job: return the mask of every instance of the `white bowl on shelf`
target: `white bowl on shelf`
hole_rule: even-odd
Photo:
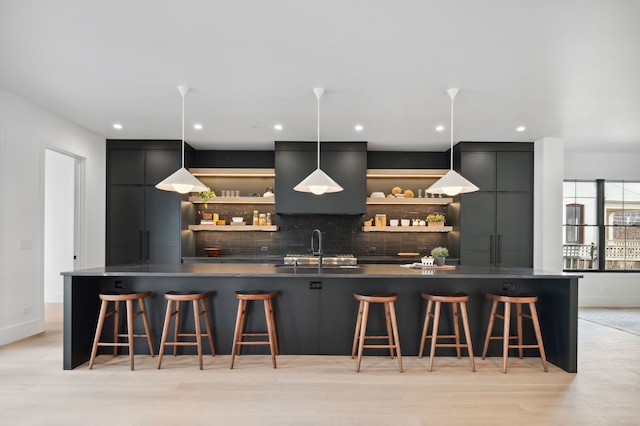
[[[239,223],[243,222],[243,217],[233,217],[232,220],[235,223]]]
[[[397,219],[390,219],[389,224],[390,222],[390,226],[398,226],[399,222],[399,220]]]
[[[382,192],[372,192],[371,197],[372,198],[385,198],[385,194]]]
[[[401,221],[401,225],[404,226],[410,226],[410,220],[408,219],[402,219]]]

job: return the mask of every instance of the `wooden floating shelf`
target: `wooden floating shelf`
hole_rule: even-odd
[[[276,225],[263,226],[243,225],[189,225],[187,229],[194,231],[204,231],[223,232],[236,231],[247,232],[256,231],[271,232],[278,231],[278,226]]]
[[[410,232],[419,233],[430,233],[449,232],[453,230],[453,226],[439,226],[435,227],[423,226],[363,226],[362,228],[363,232],[403,232],[412,233]]]
[[[453,202],[453,198],[390,198],[374,197],[370,197],[366,199],[366,204],[371,205],[444,205],[449,204]]]
[[[207,201],[207,204],[275,204],[275,197],[218,197]],[[191,202],[196,203],[204,203],[200,197],[194,196],[191,196],[187,199]]]

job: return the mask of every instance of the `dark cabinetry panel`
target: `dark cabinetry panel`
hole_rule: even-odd
[[[460,264],[465,265],[485,265],[533,267],[533,146],[529,144],[472,144],[460,143],[456,148],[459,161],[461,174],[479,187],[479,192],[460,195],[459,229],[460,233]]]
[[[320,195],[322,196],[294,191],[293,188],[317,168],[317,144],[308,142],[276,142],[275,163],[276,174],[275,183],[276,202],[275,207],[275,212],[281,214],[344,214],[357,215],[366,213],[366,198],[367,142],[326,142],[321,144],[321,169],[345,189],[341,192]]]
[[[158,142],[127,141],[125,146],[122,141],[108,141],[107,170],[107,198],[106,265],[141,263],[180,263],[181,198],[179,194],[156,189],[155,185],[179,168],[181,164],[180,143],[164,142],[174,148],[158,146]],[[152,147],[145,150],[145,146]]]

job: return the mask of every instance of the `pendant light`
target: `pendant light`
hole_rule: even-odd
[[[314,88],[313,91],[316,95],[318,104],[317,109],[318,120],[317,139],[317,169],[297,185],[293,189],[300,192],[309,192],[318,195],[326,193],[330,193],[343,191],[343,188],[324,172],[320,169],[320,99],[324,92],[324,88]]]
[[[450,164],[450,170],[430,187],[425,191],[434,194],[445,194],[450,196],[454,196],[462,193],[466,193],[478,191],[480,189],[455,171],[453,169],[454,164],[453,159],[453,102],[459,90],[460,89],[454,88],[446,90],[451,99],[451,126],[450,130],[451,134],[450,141],[450,151],[451,155]]]
[[[156,188],[161,190],[172,191],[184,194],[191,192],[198,192],[210,189],[189,172],[184,166],[184,150],[185,140],[184,136],[185,130],[184,120],[185,100],[185,96],[189,89],[187,86],[177,86],[182,96],[182,143],[181,147],[182,161],[182,167],[171,175],[156,185]]]

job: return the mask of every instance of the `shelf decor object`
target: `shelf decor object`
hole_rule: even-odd
[[[317,135],[317,169],[313,172],[297,185],[293,189],[300,192],[309,192],[318,195],[343,191],[343,188],[324,172],[320,167],[320,99],[324,92],[324,88],[314,88],[313,91],[317,98],[317,114],[318,118]]]
[[[447,89],[447,92],[451,99],[451,106],[450,151],[451,155],[450,164],[450,170],[441,178],[425,191],[434,194],[445,194],[449,196],[454,196],[462,193],[466,193],[478,191],[479,188],[459,174],[453,169],[454,165],[453,154],[453,106],[454,100],[459,90],[456,88]]]
[[[182,143],[181,147],[182,161],[182,167],[165,179],[156,185],[157,189],[168,191],[172,191],[184,194],[191,192],[198,192],[207,191],[209,188],[189,172],[184,166],[184,151],[185,139],[184,135],[185,131],[184,117],[185,103],[185,96],[189,89],[187,86],[177,86],[182,96]]]

